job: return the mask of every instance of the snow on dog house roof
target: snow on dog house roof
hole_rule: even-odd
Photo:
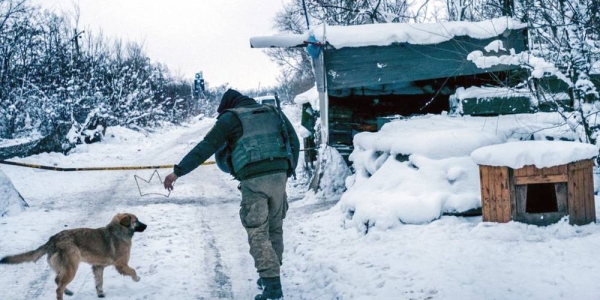
[[[595,145],[577,142],[557,141],[520,141],[486,146],[476,149],[471,153],[471,157],[474,162],[480,165],[495,166],[506,166],[514,169],[518,169],[529,165],[533,165],[539,169],[569,164],[570,163],[593,158],[598,156],[599,148]]]
[[[311,33],[319,42],[325,42],[325,69],[327,76],[328,89],[376,86],[399,84],[418,80],[451,77],[514,69],[515,66],[500,65],[487,69],[480,69],[466,59],[469,53],[476,50],[484,51],[486,48],[495,55],[508,54],[511,50],[518,53],[526,49],[526,25],[510,18],[504,17],[478,22],[456,22],[416,24],[408,23],[390,23],[347,26],[318,26],[303,34],[297,34],[254,37],[250,39],[251,47],[258,48],[281,47],[304,47]],[[503,43],[491,43],[498,40]]]

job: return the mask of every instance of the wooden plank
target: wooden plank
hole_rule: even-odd
[[[582,187],[582,178],[580,178],[581,173],[578,170],[578,163],[569,164],[569,171],[568,194],[568,202],[570,221],[571,224],[579,224],[584,217],[585,211],[585,203],[582,208],[581,197],[583,192]]]
[[[568,183],[565,182],[561,183],[555,183],[554,188],[555,186],[555,190],[557,201],[557,211],[560,212],[568,213],[568,191],[567,184]]]
[[[520,177],[527,176],[527,170],[524,166],[524,168],[513,169],[513,176],[516,177]]]
[[[500,188],[499,193],[500,201],[498,201],[498,218],[499,222],[510,222],[510,201],[509,176],[509,172],[507,167],[503,167],[498,169],[498,178],[497,180],[500,184]]]
[[[568,174],[568,165],[566,164],[564,165],[562,165],[558,166],[558,174]]]
[[[526,214],[526,209],[527,189],[527,185],[515,185],[517,208],[516,206],[517,216],[523,215],[521,214]]]
[[[492,214],[494,217],[494,221],[499,222],[505,222],[504,211],[505,211],[504,207],[508,205],[509,198],[505,196],[505,190],[507,190],[507,183],[506,176],[503,175],[507,172],[507,167],[494,167],[491,171],[490,179],[494,179],[490,182],[493,202],[492,209]]]
[[[527,177],[532,176],[538,175],[536,171],[538,169],[534,167],[536,166],[530,165],[524,167],[526,170]]]
[[[491,218],[491,199],[489,183],[489,175],[491,167],[487,166],[479,166],[480,174],[480,187],[481,191],[482,213],[482,222],[490,222]]]
[[[596,221],[595,204],[594,192],[593,173],[593,163],[590,159],[583,162],[584,167],[578,171],[582,173],[583,187],[582,201],[584,202],[585,210],[585,217],[583,221],[585,225]]]
[[[519,185],[532,184],[555,183],[564,182],[568,182],[568,175],[566,174],[562,174],[560,175],[532,175],[525,177],[516,177],[515,180],[515,184]]]
[[[497,182],[498,180],[497,176],[498,170],[501,167],[491,167],[490,172],[489,180],[490,180],[488,184],[490,187],[490,196],[491,200],[490,213],[491,220],[494,222],[498,222],[498,208],[497,210],[499,198],[498,186]]]
[[[579,215],[574,224],[580,225],[585,224],[586,216],[586,205],[585,200],[586,196],[585,171],[581,166],[581,162],[578,162],[579,168],[575,170],[576,177],[575,177],[578,181],[579,188],[576,201],[577,205],[579,208]]]
[[[542,168],[541,171],[542,175],[557,175],[564,174],[565,176],[567,175],[566,171],[565,173],[560,173],[560,171],[559,166],[553,166],[555,167]]]
[[[516,187],[514,183],[514,169],[509,168],[508,171],[508,176],[509,176],[508,180],[510,196],[510,220],[516,220],[517,212],[517,202]]]
[[[568,169],[571,170],[577,170],[589,168],[594,165],[593,164],[592,160],[588,159],[589,160],[583,160],[575,162],[568,164]]]

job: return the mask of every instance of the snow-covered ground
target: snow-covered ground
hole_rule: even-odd
[[[480,217],[442,216],[420,224],[397,223],[393,226],[373,226],[365,233],[347,214],[342,203],[335,198],[319,199],[306,191],[304,174],[299,170],[299,179],[288,183],[290,207],[284,226],[285,247],[282,281],[286,299],[597,299],[600,294],[600,265],[595,263],[600,245],[600,229],[597,224],[573,227],[565,220],[553,225],[541,227],[512,222],[506,224],[484,223]],[[153,170],[86,172],[57,172],[0,165],[0,169],[5,173],[30,206],[25,211],[0,218],[0,256],[31,250],[42,244],[54,233],[67,228],[104,226],[118,212],[132,212],[150,227],[134,237],[130,264],[143,279],[136,283],[109,268],[105,273],[104,289],[109,299],[250,299],[258,292],[255,287],[256,275],[238,214],[240,196],[235,181],[212,165],[203,166],[179,180],[169,197],[158,195],[140,196],[134,175],[150,179]],[[215,120],[205,118],[180,127],[168,126],[146,136],[123,128],[108,128],[106,140],[101,143],[79,146],[71,155],[43,154],[12,161],[63,167],[160,165],[175,163],[201,139]],[[43,258],[36,264],[0,265],[0,299],[53,299],[55,287],[52,272]],[[70,288],[76,294],[68,299],[91,299],[96,298],[91,267],[82,264]],[[508,130],[501,119],[470,128],[492,127],[494,134],[481,133],[470,145],[457,152],[460,156],[474,148],[487,136],[491,141],[503,142],[511,139],[497,139],[496,133],[520,134]],[[356,178],[349,192],[368,196],[367,187],[392,180],[359,184]],[[378,171],[384,162],[364,156],[365,168]],[[369,212],[373,218],[386,218],[389,208]],[[472,194],[477,185],[465,184],[459,194]],[[357,139],[358,144],[375,146],[366,135]],[[299,111],[287,109],[295,124],[299,122]],[[448,123],[467,123],[466,119],[446,117]],[[415,162],[430,165],[433,158],[416,158]],[[158,172],[164,178],[171,170],[162,169]],[[471,174],[454,171],[446,174]],[[427,118],[420,124],[426,128]],[[399,123],[385,127],[404,126]]]

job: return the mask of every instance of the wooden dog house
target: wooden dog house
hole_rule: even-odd
[[[480,148],[471,155],[474,161],[479,164],[483,222],[502,222],[517,221],[530,224],[545,225],[557,222],[565,216],[569,216],[570,224],[581,225],[596,222],[594,195],[593,168],[592,158],[598,154],[598,148],[593,145],[569,142],[531,141],[502,144]],[[520,165],[515,165],[514,161],[519,161]],[[498,159],[493,156],[503,156]]]

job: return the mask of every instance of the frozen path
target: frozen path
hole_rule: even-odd
[[[0,255],[12,254],[34,249],[44,243],[52,235],[63,229],[83,227],[98,227],[106,225],[117,212],[132,212],[149,226],[147,230],[134,236],[130,263],[142,279],[138,284],[118,274],[114,268],[108,268],[104,275],[104,289],[109,299],[250,299],[256,292],[254,267],[248,252],[245,232],[238,221],[239,197],[236,187],[237,183],[213,165],[204,166],[178,181],[175,190],[168,198],[157,195],[140,197],[133,175],[149,178],[153,171],[57,172],[9,167],[1,167],[32,207],[18,216],[0,219]],[[53,164],[67,167],[75,164],[89,166],[108,166],[170,164],[178,161],[205,133],[212,123],[209,119],[205,124],[191,128],[179,128],[169,132],[169,136],[147,140],[141,135],[132,141],[119,140],[119,132],[108,138],[105,145],[84,145],[74,153],[66,157],[56,154],[46,154],[28,158],[24,161],[42,164]],[[36,263],[0,267],[0,286],[3,290],[1,299],[52,299],[55,294],[54,274],[47,265],[45,257]],[[69,288],[76,293],[71,299],[96,299],[91,267],[83,263]],[[97,154],[94,147],[109,148]],[[163,179],[171,170],[161,170]]]

